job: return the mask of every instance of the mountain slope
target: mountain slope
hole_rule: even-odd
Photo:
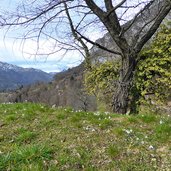
[[[40,70],[35,69],[31,68],[24,68],[9,64],[8,63],[0,62],[0,90],[7,90],[14,89],[22,85],[28,85],[34,83],[38,81],[41,81],[46,82],[51,81],[53,76],[52,75],[47,73]]]
[[[55,75],[53,80],[51,82],[47,83],[39,83],[28,86],[25,86],[20,88],[15,91],[4,93],[0,93],[0,102],[26,102],[24,101],[31,102],[35,102],[44,103],[53,106],[68,106],[74,108],[75,110],[79,110],[80,109],[85,111],[89,110],[94,111],[92,110],[96,110],[96,100],[94,96],[90,95],[87,94],[84,89],[83,79],[83,75],[85,68],[84,69],[84,64],[82,64],[78,66],[67,70],[62,72]]]

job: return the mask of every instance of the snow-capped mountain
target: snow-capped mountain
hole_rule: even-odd
[[[51,81],[53,76],[52,75],[37,69],[31,68],[25,68],[19,67],[15,65],[9,64],[8,63],[0,62],[0,90],[8,90],[17,88],[22,85],[28,85],[34,83],[38,81],[48,82]]]

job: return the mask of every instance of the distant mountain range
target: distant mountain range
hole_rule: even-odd
[[[32,84],[39,81],[43,82],[47,82],[51,81],[54,75],[55,74],[49,73],[47,73],[37,69],[29,68],[25,68],[19,67],[15,65],[10,64],[2,62],[0,62],[0,91],[5,90],[10,90],[15,89],[21,86]]]

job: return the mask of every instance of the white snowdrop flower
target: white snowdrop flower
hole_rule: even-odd
[[[152,158],[151,161],[156,161],[156,158]]]
[[[93,127],[91,131],[94,132],[95,132],[95,129]]]
[[[141,144],[144,144],[146,142],[142,141],[141,140]]]
[[[138,141],[139,139],[137,136],[136,140]]]
[[[98,112],[94,112],[94,115],[99,116],[100,114],[99,110]]]
[[[132,133],[134,131],[132,129],[128,130],[124,129],[124,131],[128,134]]]
[[[163,124],[163,121],[161,119],[159,123],[162,124]]]
[[[147,139],[148,137],[146,134],[145,138]]]
[[[90,128],[88,125],[85,129],[85,130],[89,130]]]
[[[110,114],[108,113],[110,112],[105,112],[106,115]]]
[[[111,119],[110,115],[108,118]]]
[[[154,148],[151,144],[148,148],[151,150],[155,149]]]

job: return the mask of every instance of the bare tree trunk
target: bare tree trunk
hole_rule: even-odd
[[[128,106],[128,99],[129,101],[128,96],[129,92],[127,83],[119,83],[117,88],[117,92],[113,95],[113,100],[112,104],[113,108],[113,112],[121,114],[125,114],[127,112]]]
[[[135,55],[129,55],[129,54],[123,59],[122,64],[122,65],[120,73],[120,78],[117,87],[117,89],[113,96],[112,104],[113,108],[113,112],[121,114],[126,114],[127,110],[128,110],[129,98],[130,93],[130,89],[132,85],[134,72],[135,66],[136,64],[135,59]]]

